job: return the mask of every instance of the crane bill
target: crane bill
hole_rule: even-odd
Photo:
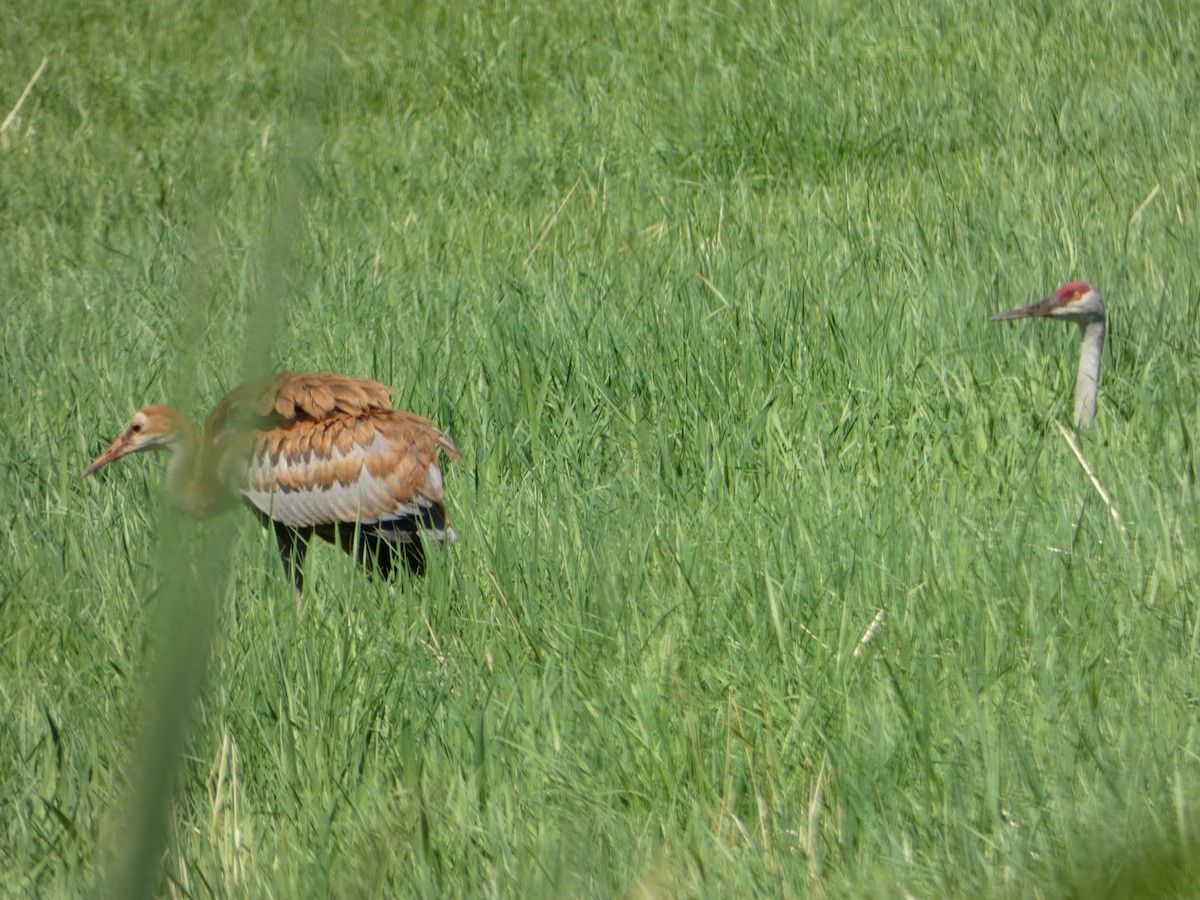
[[[136,450],[136,448],[126,432],[117,438],[99,455],[91,462],[83,472],[81,477],[85,478],[107,465]]]
[[[1055,309],[1062,305],[1056,297],[1051,296],[1028,305],[1007,310],[996,314],[990,317],[990,321],[1004,321],[1021,318],[1043,316],[1051,314]]]

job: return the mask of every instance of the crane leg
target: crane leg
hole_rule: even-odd
[[[294,585],[296,609],[297,616],[302,612],[304,574],[303,576],[303,566],[309,542],[313,532],[313,528],[296,529],[272,520],[272,524],[285,574]]]
[[[377,575],[386,580],[390,580],[394,570],[394,547],[376,531],[363,528],[358,535],[354,550],[356,561],[367,571],[374,571]]]
[[[375,555],[377,572],[389,578],[396,565],[397,556],[411,574],[418,576],[424,575],[425,569],[425,555],[420,534],[412,521],[401,520],[397,522],[376,526],[369,532],[364,532],[363,537],[369,553]],[[383,563],[386,559],[386,569]]]
[[[425,555],[420,534],[416,531],[407,532],[408,539],[399,541],[396,546],[407,567],[414,575],[421,576],[425,571]]]
[[[416,575],[423,575],[425,568],[425,558],[420,536],[414,528],[402,528],[344,523],[338,527],[336,542],[345,552],[353,554],[356,560],[362,568],[387,580],[392,578],[397,568],[397,556],[409,571]]]

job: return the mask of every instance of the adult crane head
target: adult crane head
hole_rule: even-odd
[[[1080,326],[1083,337],[1076,386],[1074,420],[1076,428],[1086,428],[1093,422],[1096,413],[1102,354],[1106,328],[1106,312],[1103,300],[1098,290],[1084,281],[1072,281],[1064,284],[1051,295],[1037,302],[993,315],[990,319],[997,321],[1034,317],[1052,318],[1074,323]]]
[[[1051,295],[1034,303],[1002,312],[991,316],[992,322],[1031,317],[1048,317],[1067,321],[1083,326],[1104,321],[1106,313],[1102,297],[1098,290],[1087,282],[1071,281],[1062,285]]]

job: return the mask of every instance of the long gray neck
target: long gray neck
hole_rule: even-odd
[[[1081,326],[1083,334],[1082,347],[1076,385],[1075,404],[1075,424],[1077,429],[1087,428],[1094,419],[1097,408],[1097,396],[1100,377],[1102,352],[1106,329],[1105,318]]]

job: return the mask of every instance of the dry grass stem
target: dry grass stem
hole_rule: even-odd
[[[1157,183],[1149,194],[1139,206],[1129,220],[1129,224],[1135,223],[1149,205],[1159,193],[1161,185]]]
[[[580,184],[578,178],[571,187],[553,214],[543,227],[537,241],[524,260],[523,264],[527,266],[540,249],[546,238],[557,222],[564,208]]]
[[[1108,492],[1098,479],[1090,465],[1084,456],[1075,436],[1057,420],[1055,424],[1066,441],[1097,492],[1105,504],[1114,522],[1124,531],[1124,526]]]
[[[882,625],[886,618],[886,609],[880,608],[875,615],[873,619],[861,636],[852,655],[856,658],[860,657],[864,651],[864,649],[874,638],[878,630]]]
[[[31,92],[33,87],[48,66],[48,57],[43,57],[42,61],[30,79],[13,107],[0,125],[0,134],[4,133],[15,120],[22,106]]]

